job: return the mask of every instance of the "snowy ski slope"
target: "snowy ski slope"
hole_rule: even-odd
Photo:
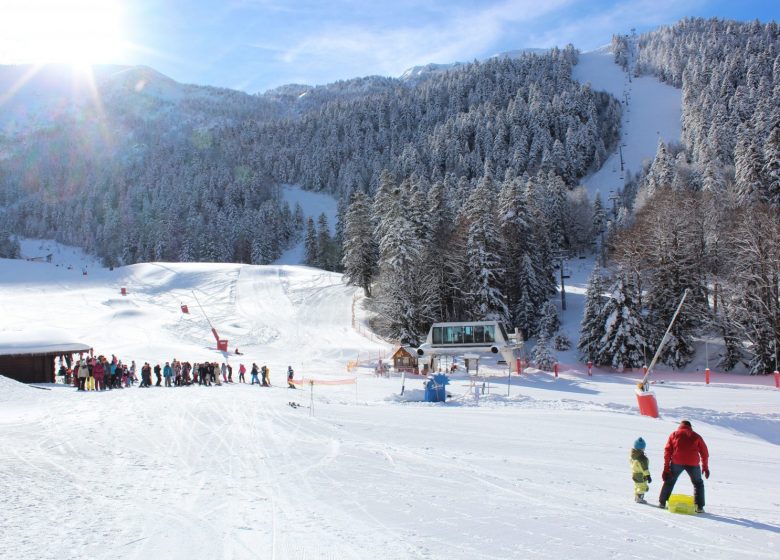
[[[780,393],[763,379],[702,385],[700,376],[658,374],[655,387],[663,417],[657,420],[638,416],[633,390],[636,376],[597,372],[591,379],[576,365],[558,377],[536,371],[511,381],[488,360],[488,393],[476,400],[463,373],[454,376],[448,405],[421,404],[422,382],[409,379],[402,398],[400,378],[374,378],[369,365],[349,374],[344,365],[358,355],[378,355],[391,347],[352,328],[366,322],[354,289],[344,286],[339,275],[305,267],[154,263],[104,270],[82,254],[55,245],[29,241],[24,248],[29,257],[54,252],[54,264],[0,260],[0,337],[45,336],[55,329],[102,352],[140,361],[222,359],[191,292],[197,295],[218,332],[244,353],[229,360],[269,364],[275,388],[265,389],[243,385],[119,391],[81,394],[59,384],[42,391],[0,378],[0,556],[12,558],[352,559],[701,558],[780,558],[780,482],[774,474],[780,465]],[[660,489],[663,445],[680,418],[689,418],[710,446],[712,476],[707,482],[707,515],[681,516],[633,503],[627,452],[637,436],[645,437],[654,481],[648,496],[652,503]],[[624,118],[624,159],[632,171],[654,155],[658,138],[679,139],[679,92],[648,77],[628,82],[609,54],[584,53],[574,75],[621,98],[625,87],[630,99]],[[569,262],[568,310],[562,315],[564,332],[575,342],[586,280],[593,263],[588,259]],[[321,379],[359,378],[357,385],[315,387],[314,393],[279,387],[287,364],[306,377]],[[606,199],[620,174],[614,156],[584,183]],[[692,493],[691,484],[682,476],[676,491]],[[307,207],[328,206],[325,199],[309,199]],[[281,262],[294,262],[300,256],[291,250]],[[574,350],[558,358],[572,365]],[[179,304],[188,303],[191,315],[182,315]],[[306,196],[292,189],[286,196],[300,199]]]
[[[602,167],[582,181],[592,198],[596,191],[600,191],[604,204],[609,206],[609,194],[623,187],[627,171],[638,172],[646,160],[651,161],[655,156],[659,139],[667,143],[681,140],[681,90],[663,83],[651,76],[631,77],[614,62],[614,57],[606,47],[598,50],[581,54],[578,63],[573,69],[573,78],[582,82],[591,84],[592,89],[607,92],[622,102],[623,111],[620,146],[613,151]],[[621,173],[620,147],[622,151],[624,169]]]
[[[780,465],[780,392],[769,386],[672,381],[655,386],[663,417],[658,421],[637,415],[631,376],[598,373],[592,378],[571,370],[556,380],[549,374],[533,373],[511,383],[495,369],[489,393],[475,400],[463,376],[454,376],[448,405],[419,404],[422,382],[407,380],[405,397],[400,397],[400,378],[375,379],[368,367],[348,374],[344,364],[358,352],[379,352],[384,346],[358,334],[351,326],[352,290],[337,275],[305,267],[216,264],[141,264],[112,271],[90,267],[86,278],[78,268],[0,259],[1,335],[61,328],[100,351],[138,360],[223,358],[214,350],[207,324],[188,294],[197,293],[218,331],[246,354],[238,359],[270,364],[273,388],[234,386],[137,389],[85,394],[57,384],[45,392],[0,377],[0,556],[17,559],[123,558],[331,559],[686,558],[777,558],[780,554],[780,482],[774,475]],[[628,461],[629,445],[640,435],[646,439],[654,481],[649,497],[658,496],[664,440],[682,417],[688,417],[710,446],[712,476],[707,483],[708,514],[689,518],[633,503]],[[305,377],[336,379],[358,377],[357,386],[325,386],[293,391],[282,387],[282,370],[289,362]],[[682,478],[677,489],[691,493],[691,484]],[[179,312],[180,302],[190,303],[191,316]],[[56,253],[63,262],[79,256]],[[312,408],[289,408],[290,400]]]

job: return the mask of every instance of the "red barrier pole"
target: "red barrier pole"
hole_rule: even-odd
[[[705,371],[705,382],[708,386],[710,383],[710,368],[706,368]]]
[[[776,388],[780,389],[780,371],[776,370],[774,371],[775,381]]]
[[[557,378],[558,376],[558,372],[559,364],[556,362],[554,365],[554,377]]]
[[[588,361],[587,363],[588,371],[588,376],[592,376],[592,369],[593,365],[592,361]]]

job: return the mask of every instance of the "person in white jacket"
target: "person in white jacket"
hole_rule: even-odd
[[[87,378],[89,374],[89,370],[86,361],[86,359],[82,358],[79,363],[77,370],[78,382],[78,391],[84,391]]]

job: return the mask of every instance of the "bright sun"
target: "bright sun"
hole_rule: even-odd
[[[122,52],[124,42],[121,31],[121,6],[117,0],[3,0],[0,18],[0,63],[67,63],[77,65],[117,62]]]

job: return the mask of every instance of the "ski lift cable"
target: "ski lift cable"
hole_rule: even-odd
[[[213,325],[205,312],[196,295],[195,294],[194,290],[190,290],[194,298],[211,328],[212,328],[213,331],[214,329]]]

